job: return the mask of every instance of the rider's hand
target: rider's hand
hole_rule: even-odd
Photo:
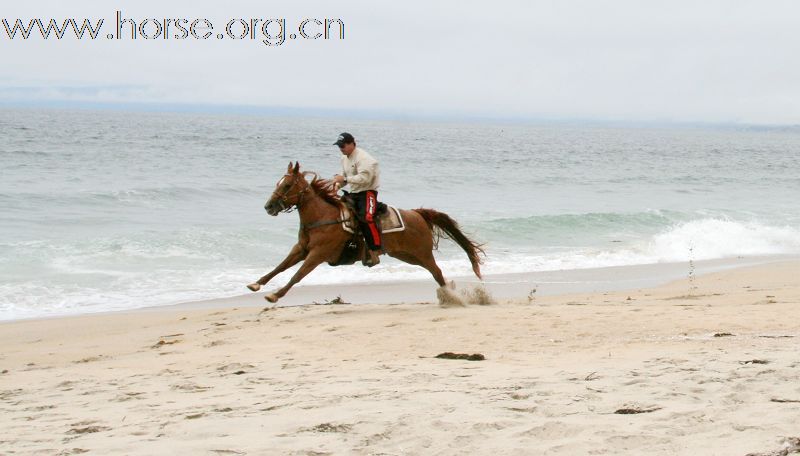
[[[333,181],[341,186],[344,184],[345,180],[344,176],[338,174],[333,177]]]

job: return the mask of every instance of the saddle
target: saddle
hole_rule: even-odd
[[[329,262],[330,266],[349,265],[353,264],[359,259],[364,259],[367,252],[356,214],[357,212],[352,198],[347,191],[341,198],[343,205],[340,216],[342,229],[354,235],[346,243],[339,259],[335,262]],[[405,225],[401,213],[396,207],[388,205],[382,202],[377,202],[376,217],[375,222],[378,229],[381,234],[397,232],[405,230]]]

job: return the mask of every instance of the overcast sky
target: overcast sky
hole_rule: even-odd
[[[494,1],[293,1],[277,2],[229,0],[225,2],[169,1],[34,1],[5,3],[0,14],[6,20],[40,18],[105,18],[103,34],[115,30],[115,11],[120,8],[125,18],[208,18],[220,32],[231,18],[287,18],[288,34],[305,18],[340,18],[345,24],[344,40],[289,40],[281,46],[268,47],[257,40],[108,40],[44,39],[9,40],[0,24],[0,102],[41,101],[183,103],[334,109],[414,115],[472,116],[640,121],[721,122],[800,124],[800,2],[792,1]]]

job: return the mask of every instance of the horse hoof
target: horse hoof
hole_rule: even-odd
[[[261,287],[262,286],[258,283],[252,283],[248,285],[247,284],[247,288],[252,291],[255,292],[259,291]]]
[[[437,289],[437,297],[439,301],[439,305],[442,307],[463,307],[464,303],[462,299],[452,290],[447,286],[442,286]]]
[[[272,293],[268,293],[270,294],[265,295],[264,299],[265,299],[271,303],[275,303],[277,302],[279,298],[276,294]]]

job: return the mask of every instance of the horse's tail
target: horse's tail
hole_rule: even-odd
[[[445,213],[439,212],[433,209],[419,208],[413,210],[421,215],[432,229],[437,228],[438,234],[443,233],[459,245],[466,253],[472,265],[472,269],[477,277],[481,278],[480,264],[482,264],[482,260],[479,255],[485,255],[482,245],[468,238],[461,230],[457,222]]]

